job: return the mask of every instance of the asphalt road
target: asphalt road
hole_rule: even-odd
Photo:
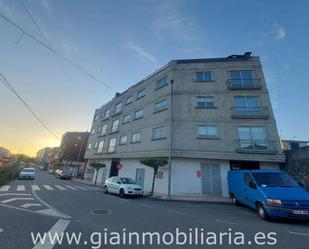
[[[245,207],[236,207],[229,204],[177,202],[162,201],[146,198],[130,198],[122,199],[117,196],[104,194],[101,189],[81,184],[74,181],[66,181],[57,179],[46,172],[36,169],[36,179],[32,181],[13,181],[5,187],[0,188],[0,249],[58,248],[187,248],[255,248],[308,249],[309,235],[309,224],[295,221],[275,221],[269,222],[261,220],[254,211]],[[47,239],[44,245],[40,247],[32,242],[31,233],[39,233],[37,232],[54,234],[63,232],[81,234],[81,239],[79,244],[74,243],[70,245],[65,238],[61,245],[54,245]],[[145,236],[145,245],[143,245],[142,232],[158,233],[160,245],[158,245],[157,237],[153,237],[153,245],[150,245],[150,238]],[[176,228],[187,235],[178,236],[180,244],[186,241],[186,245],[176,245]],[[131,235],[132,240],[129,246],[129,233],[136,233]],[[100,210],[104,214],[95,214],[94,210]],[[255,236],[258,243],[265,243],[263,246],[256,243]],[[204,236],[203,245],[201,241],[202,234]],[[219,247],[221,233],[222,243]],[[265,233],[265,238],[259,233]],[[140,239],[138,242],[137,235]]]

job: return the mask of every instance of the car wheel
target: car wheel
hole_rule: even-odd
[[[239,206],[240,204],[234,195],[232,194],[231,196],[232,202],[235,206]]]
[[[268,220],[269,218],[269,217],[264,207],[261,203],[257,203],[257,211],[260,217],[261,218],[265,220]]]
[[[104,186],[104,192],[105,194],[109,194],[108,187],[106,186]]]
[[[124,198],[125,197],[125,193],[123,189],[120,189],[119,194],[121,198]]]

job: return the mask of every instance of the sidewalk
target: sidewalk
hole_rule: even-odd
[[[104,189],[102,188],[104,187],[100,184],[94,185],[92,181],[90,180],[86,180],[78,178],[76,178],[72,177],[72,180],[80,183],[88,185],[93,186],[100,188]]]

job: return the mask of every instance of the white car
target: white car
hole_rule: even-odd
[[[34,180],[35,178],[35,172],[34,168],[24,168],[19,175],[19,179],[27,179]]]
[[[141,186],[135,183],[132,179],[124,177],[119,177],[115,176],[110,178],[105,181],[104,189],[105,193],[112,193],[119,194],[121,198],[126,196],[127,195],[143,196],[143,191]]]

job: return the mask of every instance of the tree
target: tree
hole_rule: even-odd
[[[94,168],[96,172],[95,182],[94,185],[98,184],[97,183],[97,181],[98,173],[100,169],[105,167],[106,165],[104,163],[92,162],[94,163],[90,163],[90,166]]]
[[[140,160],[141,165],[142,164],[150,167],[153,168],[153,178],[152,187],[150,195],[152,196],[154,191],[155,182],[155,178],[157,174],[159,167],[163,167],[163,166],[167,165],[168,161],[163,159],[143,159],[145,160]]]

